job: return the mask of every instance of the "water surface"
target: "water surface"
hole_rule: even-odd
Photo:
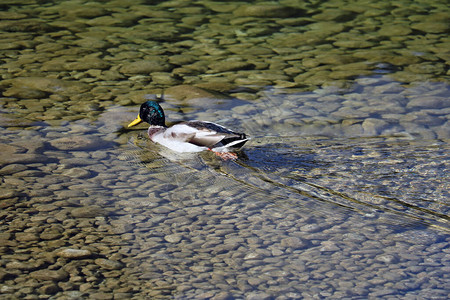
[[[0,248],[0,290],[2,299],[83,299],[256,299],[367,298],[449,298],[449,161],[448,6],[443,2],[348,2],[324,3],[285,1],[274,4],[263,2],[164,1],[153,4],[138,1],[131,4],[75,1],[49,2],[17,0],[1,4],[1,71],[0,158],[1,189]],[[136,116],[140,104],[147,99],[159,99],[170,123],[193,119],[210,120],[247,133],[251,138],[235,161],[223,161],[211,153],[177,154],[152,143],[146,137],[145,126],[130,130],[124,126]]]

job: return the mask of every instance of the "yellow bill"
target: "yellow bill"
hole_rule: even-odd
[[[137,118],[130,123],[129,123],[127,127],[131,127],[136,125],[142,122],[142,120],[139,115],[139,113],[137,117]]]

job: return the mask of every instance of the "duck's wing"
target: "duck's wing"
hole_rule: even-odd
[[[198,146],[211,148],[225,138],[225,133],[219,133],[215,131],[204,128],[193,127],[186,123],[181,123],[173,126],[167,129],[164,134],[164,139],[169,140],[175,140],[179,142],[190,143]]]
[[[181,123],[188,127],[192,128],[197,131],[195,135],[190,142],[197,145],[204,146],[209,148],[222,147],[230,147],[239,148],[243,146],[247,140],[245,133],[237,133],[225,127],[212,122],[202,121],[188,121],[190,122]]]

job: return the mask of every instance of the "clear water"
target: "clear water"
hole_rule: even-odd
[[[313,83],[295,86],[293,78],[267,79],[285,67],[214,73],[210,71],[183,78],[181,83],[192,84],[213,79],[241,86],[227,99],[208,98],[183,101],[166,97],[162,103],[169,121],[196,119],[213,121],[247,133],[251,138],[235,161],[224,161],[209,153],[177,154],[152,143],[146,137],[145,126],[131,130],[124,127],[136,115],[140,102],[172,84],[156,83],[140,74],[103,78],[94,70],[115,71],[124,63],[147,54],[171,57],[170,45],[179,42],[166,27],[183,15],[193,27],[176,27],[183,38],[204,42],[203,46],[176,45],[178,50],[207,47],[212,64],[231,54],[248,58],[257,54],[274,61],[280,55],[264,54],[272,39],[283,40],[297,25],[303,33],[322,25],[309,18],[327,10],[341,8],[341,3],[305,3],[306,17],[283,22],[262,18],[248,19],[241,31],[222,32],[224,36],[242,36],[238,43],[259,41],[249,54],[243,47],[234,54],[221,53],[232,40],[221,40],[220,46],[211,40],[219,31],[222,18],[231,18],[231,22],[245,22],[221,6],[215,23],[199,8],[218,4],[206,1],[190,5],[175,1],[125,6],[115,2],[89,3],[106,11],[91,12],[107,18],[90,22],[83,2],[48,3],[13,1],[0,5],[8,16],[2,22],[2,38],[23,39],[23,44],[3,45],[2,90],[0,124],[1,223],[0,298],[113,299],[127,298],[144,299],[250,299],[371,298],[448,299],[450,223],[449,206],[449,88],[446,72],[430,71],[429,62],[447,66],[444,56],[433,57],[429,43],[420,44],[418,28],[405,35],[409,44],[421,50],[423,73],[379,61],[366,63],[374,67],[344,79],[328,80],[320,87]],[[443,3],[405,3],[398,3],[392,15],[388,3],[380,2],[357,16],[359,32],[345,31],[364,38],[375,24],[409,20],[418,22],[427,15],[424,9],[431,5],[434,12]],[[111,66],[60,70],[42,66],[58,57],[69,63],[98,52]],[[57,78],[70,83],[42,88],[42,83],[19,82],[16,86],[8,80],[24,77]],[[160,26],[161,38],[156,38],[134,18],[140,9]],[[439,49],[449,38],[439,32],[423,34],[423,38]],[[65,249],[89,250],[88,257],[69,258],[58,253]],[[386,39],[377,30],[371,41],[382,39],[385,48],[396,49],[399,38]],[[369,50],[381,51],[379,44],[346,49],[346,56]],[[325,55],[329,50],[318,40],[300,50],[321,49]],[[100,36],[108,45],[100,46],[80,39]],[[348,14],[335,21],[348,27]],[[37,22],[36,18],[57,27],[49,29]],[[304,73],[315,64],[303,60]],[[355,7],[346,3],[346,8],[355,13]],[[117,22],[107,17],[116,14]],[[404,17],[409,8],[411,17]]]

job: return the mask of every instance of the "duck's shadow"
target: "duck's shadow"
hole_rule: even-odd
[[[240,184],[257,189],[268,189],[268,192],[273,192],[272,188],[267,188],[267,183],[279,187],[283,185],[288,180],[302,181],[302,177],[297,174],[305,174],[322,164],[315,159],[315,154],[307,147],[293,147],[286,144],[279,138],[255,138],[250,140],[244,149],[235,152],[238,158],[234,160],[223,160],[210,151],[205,151],[194,153],[179,153],[166,148],[149,140],[142,132],[130,140],[127,151],[128,161],[151,170],[152,174],[160,172],[170,181],[172,176],[194,172],[201,178],[205,177],[209,180],[218,176],[225,176]]]

